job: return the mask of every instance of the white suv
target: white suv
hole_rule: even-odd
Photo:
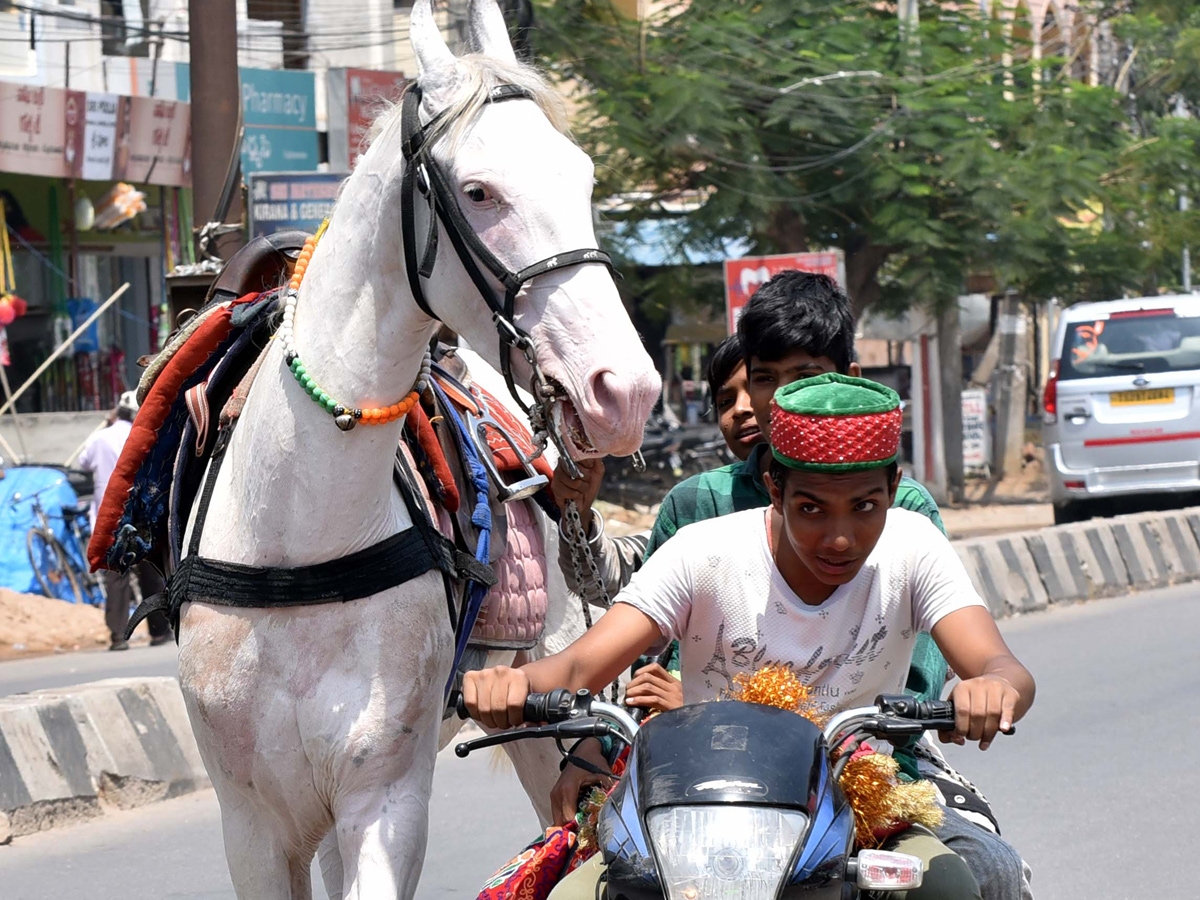
[[[1200,296],[1179,295],[1082,304],[1064,310],[1055,335],[1056,362],[1043,399],[1044,442],[1056,522],[1077,521],[1089,515],[1088,500],[1139,493],[1200,491]]]

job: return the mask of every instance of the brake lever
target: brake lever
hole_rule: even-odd
[[[571,721],[552,725],[546,725],[513,729],[459,743],[455,747],[455,755],[463,759],[476,750],[522,740],[555,737],[581,739],[591,737],[612,736],[627,740],[619,729],[607,722],[599,721]]]

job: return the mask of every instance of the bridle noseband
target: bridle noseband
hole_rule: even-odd
[[[554,440],[568,469],[575,469],[560,432],[550,424],[550,410],[557,395],[556,387],[545,377],[536,361],[532,338],[514,322],[515,299],[523,286],[532,279],[555,270],[594,263],[604,264],[614,276],[618,276],[609,255],[598,248],[585,248],[555,254],[515,272],[507,268],[480,239],[460,209],[456,192],[431,153],[433,130],[444,124],[444,111],[422,126],[419,115],[422,92],[418,82],[404,94],[401,113],[402,150],[406,164],[401,187],[401,208],[405,263],[409,285],[416,302],[425,314],[438,321],[424,293],[423,280],[432,276],[438,254],[438,225],[440,221],[463,266],[491,312],[499,335],[501,367],[509,392],[529,416],[543,447],[546,435]],[[513,378],[511,351],[520,351],[533,373],[532,391],[535,401],[533,407],[522,401]],[[418,259],[415,226],[416,193],[424,197],[430,214],[424,252]],[[492,89],[485,103],[534,98],[528,90],[506,83]],[[482,270],[486,269],[505,290],[501,299]]]

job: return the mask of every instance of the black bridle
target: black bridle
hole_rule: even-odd
[[[514,323],[515,300],[522,287],[533,278],[558,269],[594,263],[603,264],[616,276],[610,255],[597,248],[585,248],[556,254],[515,272],[507,268],[480,239],[460,209],[455,189],[430,152],[434,129],[443,124],[444,111],[422,126],[419,115],[422,96],[420,84],[414,84],[404,95],[401,112],[402,150],[406,164],[401,187],[403,246],[409,286],[417,304],[429,316],[438,321],[424,294],[423,281],[432,275],[438,254],[438,225],[440,221],[461,262],[491,312],[499,335],[501,367],[509,392],[526,413],[542,420],[540,424],[558,443],[561,439],[549,425],[548,412],[556,391],[538,367],[530,335]],[[519,350],[533,372],[532,392],[537,403],[531,408],[520,396],[513,378],[511,350]],[[424,198],[430,213],[424,253],[418,258],[415,228],[416,193]],[[506,83],[493,89],[485,102],[494,103],[519,99],[534,99],[526,89]],[[505,292],[501,298],[482,270],[486,269],[499,283]],[[561,445],[563,459],[571,458]]]

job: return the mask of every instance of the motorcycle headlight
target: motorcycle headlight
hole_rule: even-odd
[[[773,900],[797,844],[804,832],[807,818],[803,812],[776,808],[727,805],[663,807],[647,814],[647,824],[669,900]]]

